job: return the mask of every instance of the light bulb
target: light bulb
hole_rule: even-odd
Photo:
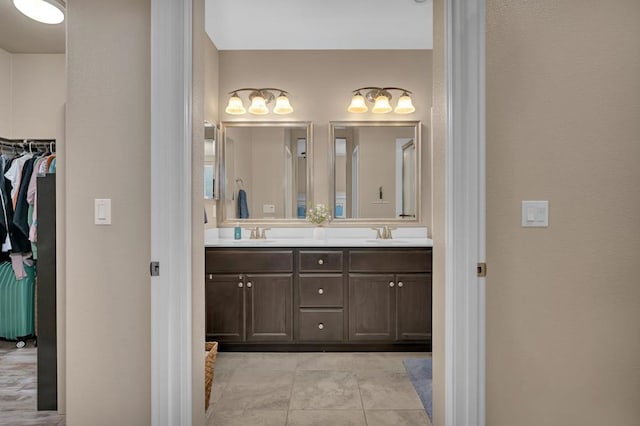
[[[273,110],[274,114],[288,114],[293,112],[293,109],[291,105],[287,96],[283,94],[282,94],[276,98],[276,104]]]
[[[263,96],[257,95],[252,98],[251,106],[249,108],[249,112],[256,115],[266,115],[269,111],[266,106],[266,102]]]
[[[226,107],[225,111],[227,114],[236,115],[240,115],[245,113],[246,111],[244,107],[241,99],[235,94],[230,97],[227,107]]]
[[[373,109],[372,107],[372,112],[375,113],[387,113],[393,110],[389,102],[389,98],[387,96],[383,95],[378,95],[375,99],[375,103]]]
[[[416,110],[412,103],[411,97],[405,92],[399,99],[396,107],[394,112],[400,114],[407,114],[412,113]]]
[[[44,1],[46,0],[13,0],[14,5],[21,13],[30,18],[39,22],[47,24],[58,24],[64,21],[64,15],[63,8],[54,0]]]
[[[358,92],[352,97],[351,103],[348,108],[348,112],[357,113],[363,113],[368,111],[368,108],[366,104],[364,96]]]

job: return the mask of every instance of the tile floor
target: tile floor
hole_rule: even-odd
[[[207,414],[208,425],[223,426],[236,426],[307,425],[329,426],[365,425],[374,426],[431,425],[402,364],[404,357],[426,357],[431,355],[424,353],[223,353],[218,354],[215,366],[215,375],[210,408]],[[36,407],[36,351],[31,341],[26,348],[17,350],[13,342],[0,341],[0,425],[25,426],[65,426],[65,417],[54,412],[37,412]]]
[[[14,342],[0,341],[0,425],[23,426],[65,426],[65,417],[51,411],[36,411],[36,373],[37,351],[32,341],[28,341],[27,348],[17,349]]]
[[[234,353],[222,352],[217,355],[210,409],[207,413],[208,425],[223,426],[283,426],[287,425],[350,426],[364,425],[375,426],[430,425],[429,420],[402,363],[403,358],[428,357],[429,353]]]

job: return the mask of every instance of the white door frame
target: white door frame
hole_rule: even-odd
[[[152,425],[190,425],[192,417],[191,390],[191,354],[193,345],[191,327],[191,211],[183,206],[191,206],[191,58],[191,0],[151,0],[152,10],[151,164],[152,170],[152,258],[161,262],[160,276],[152,278]],[[484,0],[446,0],[446,70],[447,104],[445,241],[445,425],[450,426],[485,426],[485,280],[476,276],[476,263],[485,259],[484,78]]]
[[[191,303],[192,239],[191,212],[192,198],[191,157],[192,137],[192,0],[151,0],[151,260],[160,263],[160,275],[151,278],[151,417],[153,426],[192,425],[192,307]]]
[[[445,413],[445,425],[450,426],[485,426],[485,279],[477,276],[477,263],[485,260],[485,133],[484,48],[484,0],[446,0],[445,39],[447,104],[445,187]]]

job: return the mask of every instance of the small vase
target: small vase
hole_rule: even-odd
[[[326,240],[326,231],[324,227],[320,226],[316,226],[313,230],[313,239],[318,240]]]

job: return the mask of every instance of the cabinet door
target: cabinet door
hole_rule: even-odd
[[[395,302],[396,292],[394,275],[388,274],[349,274],[349,341],[379,341],[383,342],[395,340]]]
[[[247,341],[280,342],[291,341],[293,336],[292,317],[292,299],[293,283],[292,274],[247,274],[246,278],[247,310],[246,318],[247,322]]]
[[[403,341],[423,341],[431,339],[432,327],[432,283],[431,274],[404,274],[402,275],[397,275],[397,316],[398,332],[397,339]]]
[[[240,275],[213,275],[206,275],[205,293],[206,336],[207,340],[215,340],[225,342],[231,342],[244,341],[245,335],[244,310],[244,284]]]

